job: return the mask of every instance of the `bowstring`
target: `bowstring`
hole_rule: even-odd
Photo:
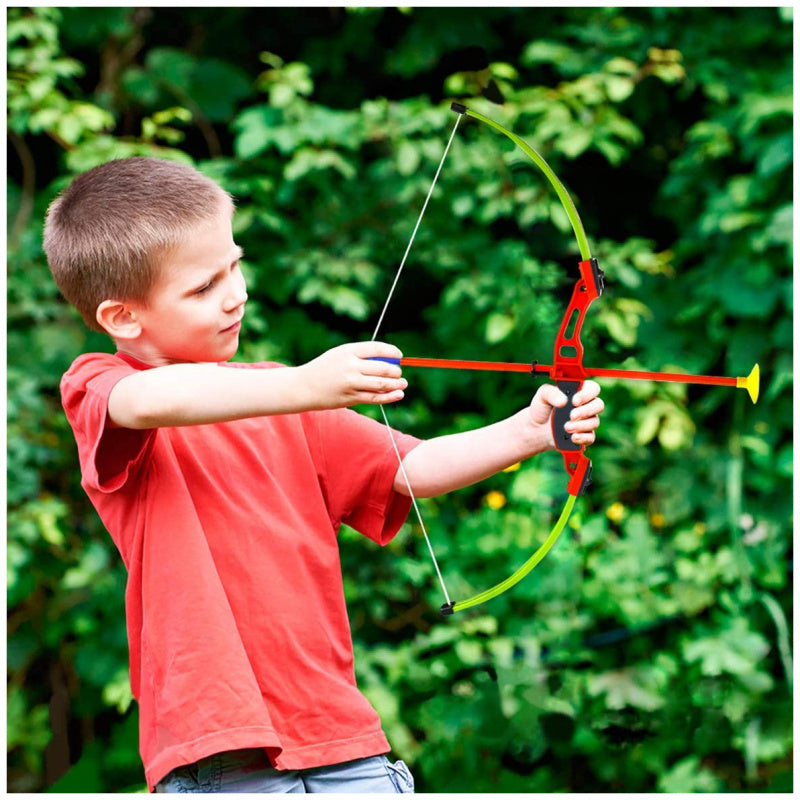
[[[408,489],[413,508],[425,540],[441,587],[447,603],[450,604],[451,602],[433,547],[424,522],[414,493],[401,456],[386,413],[383,405],[379,406],[392,443],[395,454],[397,458],[404,481]]]
[[[374,342],[378,335],[403,270],[423,217],[425,213],[457,130],[462,115],[458,114],[452,131],[418,217],[407,246],[396,273],[376,326],[370,341]],[[421,513],[394,436],[383,404],[379,406],[384,422],[387,428],[403,479],[408,490],[414,511],[422,532],[447,604],[452,603]]]
[[[456,121],[423,205],[402,259],[395,276],[372,337],[370,341],[375,341],[383,322],[389,305],[392,299],[421,222],[433,192],[462,116],[458,114]]]

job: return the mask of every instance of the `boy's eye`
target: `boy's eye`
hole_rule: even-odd
[[[222,275],[211,278],[208,283],[194,291],[193,294],[197,296],[205,294],[215,286],[219,278],[223,277]],[[238,259],[231,263],[230,267],[231,273],[240,267],[240,261]]]

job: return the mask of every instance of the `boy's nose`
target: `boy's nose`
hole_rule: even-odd
[[[248,298],[248,294],[246,289],[246,285],[244,279],[240,279],[239,281],[234,282],[229,292],[226,305],[227,309],[233,309],[245,303]]]

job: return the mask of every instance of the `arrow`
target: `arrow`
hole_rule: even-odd
[[[727,377],[621,369],[585,368],[586,378],[614,378],[630,380],[647,380],[663,382],[728,386],[746,389],[753,403],[756,403],[759,395],[760,373],[757,363],[747,377]],[[413,367],[526,373],[552,375],[552,365],[481,361],[404,357],[399,359],[393,358],[373,358],[400,366]]]

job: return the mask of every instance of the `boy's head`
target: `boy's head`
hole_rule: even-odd
[[[158,159],[137,157],[108,162],[78,176],[49,207],[44,228],[44,249],[56,283],[68,301],[75,306],[88,326],[97,331],[104,331],[96,317],[98,306],[110,297],[144,302],[159,277],[159,268],[167,251],[183,243],[193,228],[219,213],[226,206],[232,210],[231,198],[214,182],[189,165]]]

